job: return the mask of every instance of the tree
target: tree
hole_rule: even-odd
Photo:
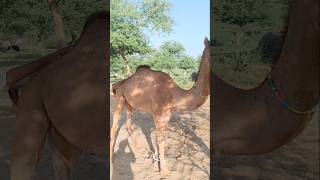
[[[163,0],[145,0],[134,3],[127,0],[112,0],[110,9],[111,15],[111,33],[110,37],[111,49],[111,57],[117,56],[122,58],[126,66],[127,74],[130,75],[131,71],[129,66],[128,57],[130,55],[137,54],[144,54],[151,51],[148,40],[144,32],[147,31],[154,32],[167,33],[171,32],[172,28],[172,20],[170,16],[171,5],[167,2]]]
[[[237,34],[236,43],[237,47],[241,47],[241,38],[245,32],[245,26],[249,24],[256,24],[260,26],[268,25],[269,21],[268,17],[266,14],[264,5],[266,4],[264,0],[240,0],[242,1],[236,0],[223,0],[214,4],[214,9],[213,14],[214,12],[215,21],[219,23],[224,23],[238,26],[240,30],[239,30]]]
[[[52,12],[53,19],[54,23],[54,30],[56,38],[56,45],[57,49],[58,49],[62,48],[66,46],[65,34],[64,30],[64,26],[63,19],[58,9],[58,4],[60,1],[61,0],[55,1],[57,0],[48,0],[48,5],[50,9]]]
[[[50,15],[47,10],[48,8],[46,2],[41,2],[34,0],[28,0],[24,1],[20,0],[16,0],[9,3],[5,3],[1,4],[0,8],[2,12],[1,14],[0,21],[2,22],[1,29],[2,39],[10,41],[14,41],[18,39],[22,39],[25,37],[32,39],[35,39],[41,52],[43,52],[42,40],[47,34],[51,28],[49,21]]]
[[[62,15],[65,27],[65,32],[69,38],[73,38],[74,39],[79,36],[82,30],[85,20],[90,14],[98,11],[110,9],[106,6],[108,6],[107,2],[104,0],[92,0],[88,1],[80,0],[60,0],[59,4],[59,8],[61,15]]]
[[[51,38],[56,29],[57,34],[59,34],[57,44],[58,48],[65,46],[65,38],[73,37],[73,39],[79,35],[82,29],[85,20],[88,15],[96,11],[106,9],[107,5],[105,0],[93,0],[89,1],[77,0],[49,0],[45,1],[31,0],[17,0],[13,1],[7,0],[2,0],[0,3],[0,36],[1,40],[30,39],[37,42],[40,50],[44,48],[43,45],[44,40],[53,38]]]
[[[180,57],[185,53],[185,49],[181,43],[173,41],[167,41],[162,44],[160,48],[164,53],[168,53],[176,57]]]

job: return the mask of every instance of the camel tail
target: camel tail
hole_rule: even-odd
[[[17,87],[15,85],[14,87],[10,87],[8,90],[8,93],[10,98],[13,103],[13,106],[16,106],[19,98],[19,92]]]

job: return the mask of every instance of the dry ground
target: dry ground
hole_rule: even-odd
[[[209,109],[209,99],[201,108],[191,112],[176,114],[172,118],[166,131],[166,156],[168,160],[168,167],[171,171],[167,179],[180,180],[196,179],[198,180],[209,179],[210,169],[209,165],[210,161],[209,157],[210,153],[209,146],[210,148]],[[129,180],[136,179],[138,180],[145,179],[149,180],[154,179],[159,179],[160,177],[157,171],[157,163],[153,163],[152,154],[146,149],[149,149],[154,152],[155,142],[155,130],[153,121],[150,115],[142,112],[135,112],[133,118],[134,125],[133,142],[129,137],[124,125],[126,117],[126,113],[124,112],[120,121],[120,128],[116,143],[114,161],[113,166],[114,170],[111,180]],[[110,96],[111,112],[112,112],[114,103],[113,96]],[[132,144],[137,144],[137,148]]]

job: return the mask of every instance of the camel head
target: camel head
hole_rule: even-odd
[[[205,37],[204,42],[205,47],[203,52],[199,69],[198,74],[197,80],[196,81],[195,86],[200,89],[201,94],[205,95],[203,96],[208,96],[210,93],[210,42],[207,37]]]
[[[208,48],[210,47],[210,43],[207,37],[205,37],[204,42],[205,47]]]
[[[210,58],[210,42],[207,37],[205,37],[204,42],[205,48],[203,52],[202,58],[202,62],[204,60],[209,60]]]

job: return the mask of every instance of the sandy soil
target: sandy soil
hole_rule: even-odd
[[[167,178],[168,179],[180,180],[195,179],[200,180],[205,179],[209,179],[210,169],[210,161],[209,157],[210,153],[209,146],[210,148],[209,111],[209,100],[202,107],[192,112],[176,114],[172,118],[166,131],[166,155],[168,163],[168,167],[171,171]],[[153,121],[150,115],[142,112],[135,112],[133,118],[133,122],[135,123],[132,141],[129,137],[124,125],[126,117],[126,113],[124,112],[120,121],[120,128],[116,143],[114,161],[113,167],[114,171],[111,180],[154,179],[159,179],[160,177],[157,171],[157,163],[153,162],[152,153],[147,150],[148,149],[154,152],[155,142],[155,130]],[[114,104],[113,97],[112,95],[110,99],[112,105]],[[113,111],[113,105],[110,110]],[[137,148],[133,145],[136,144]]]

